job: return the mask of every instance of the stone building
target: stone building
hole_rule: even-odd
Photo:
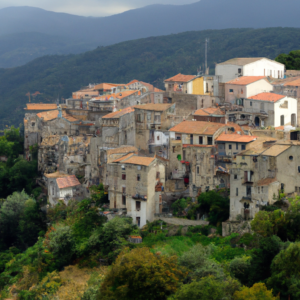
[[[223,110],[219,107],[211,107],[209,108],[203,108],[199,109],[194,113],[193,118],[197,121],[201,121],[212,122],[221,123],[225,124],[225,110]]]
[[[136,141],[135,146],[138,148],[147,152],[154,153],[156,150],[160,156],[167,158],[168,154],[169,138],[169,134],[168,129],[174,125],[175,108],[175,104],[145,104],[135,106],[136,137]]]
[[[240,153],[236,157],[236,164],[232,166],[230,181],[230,220],[235,221],[239,214],[242,218],[251,219],[259,211],[260,207],[264,205],[273,204],[278,198],[278,192],[283,191],[289,197],[299,193],[300,179],[300,169],[299,142],[289,141],[279,141],[269,138],[259,138],[252,143],[250,148]]]
[[[164,176],[165,172],[165,166],[154,157],[142,157],[131,153],[119,158],[108,164],[109,199],[110,203],[110,208],[117,209],[122,209],[127,211],[127,215],[132,217],[133,223],[138,225],[139,227],[143,227],[147,221],[153,221],[155,212],[156,213],[162,212],[160,206],[162,205],[161,198],[162,188],[165,184],[165,180]]]
[[[118,147],[122,145],[128,145],[135,146],[135,117],[134,108],[130,107],[105,115],[102,119],[102,137],[103,147],[110,148],[114,148]]]
[[[83,199],[84,195],[81,185],[76,176],[72,175],[68,175],[61,172],[57,172],[49,174],[44,174],[45,179],[48,190],[48,197],[49,201],[52,206],[57,204],[61,200],[67,205],[70,199],[74,199],[79,200]]]

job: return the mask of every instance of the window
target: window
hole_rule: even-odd
[[[139,211],[140,211],[141,207],[141,202],[140,201],[136,201],[136,210]]]
[[[242,69],[240,67],[238,70],[238,74],[241,74],[242,73]]]
[[[197,174],[201,173],[200,172],[200,169],[198,165],[197,167]]]
[[[284,185],[285,184],[281,183],[281,188],[282,192],[284,189]]]
[[[175,153],[175,146],[172,147],[172,152]]]
[[[236,143],[236,150],[238,150],[238,143]]]
[[[154,118],[155,123],[160,123],[161,121],[161,117],[160,113],[156,113],[155,116],[155,120]]]
[[[183,159],[185,162],[186,158],[186,152],[187,151],[183,150]]]
[[[298,192],[298,187],[296,185],[295,190],[295,192]]]
[[[258,195],[260,192],[260,187],[258,187],[257,189],[258,191]]]
[[[291,160],[293,160],[293,156],[289,156],[289,160],[293,161]]]
[[[122,205],[126,205],[126,196],[124,195],[122,195]]]
[[[261,187],[261,193],[263,193],[263,187]]]
[[[245,150],[246,148],[245,144],[244,146],[243,144],[241,147],[242,150]]]
[[[34,121],[32,124],[32,127],[36,126],[35,125]]]
[[[233,93],[233,89],[229,89],[229,93]]]
[[[245,156],[242,156],[242,160],[245,160]]]
[[[248,197],[251,197],[251,186],[246,186],[246,192]]]
[[[126,174],[122,174],[122,180],[126,180]]]
[[[252,106],[252,101],[250,101],[250,106]]]
[[[125,166],[123,164],[121,168],[123,169],[121,170],[125,170]]]
[[[205,191],[208,192],[209,190],[209,186],[206,186]]]
[[[236,188],[236,196],[238,196],[238,188]]]
[[[284,126],[284,115],[281,115],[280,120],[281,127],[282,126]]]
[[[203,137],[201,136],[199,136],[199,143],[200,145],[203,144]]]
[[[213,140],[212,137],[207,137],[207,143],[208,145],[212,145],[213,144]]]
[[[232,145],[230,143],[229,145],[229,149],[231,150],[232,149]]]
[[[141,122],[141,114],[137,114],[137,121],[140,122]]]
[[[237,179],[237,175],[234,175],[234,179]]]
[[[160,138],[161,137],[157,136],[157,140],[160,140]]]
[[[151,113],[147,113],[147,120],[150,121],[151,121]]]
[[[137,170],[141,170],[141,166],[137,166]]]
[[[141,177],[139,173],[137,176],[137,181],[140,181]]]
[[[300,166],[298,166],[298,173],[300,173]]]

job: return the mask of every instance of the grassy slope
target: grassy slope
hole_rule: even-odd
[[[25,95],[28,91],[34,92],[38,91],[42,93],[34,101],[39,102],[51,102],[59,96],[66,98],[70,96],[72,92],[89,83],[98,82],[121,82],[126,83],[135,78],[162,87],[163,80],[178,73],[195,74],[198,67],[204,63],[204,38],[210,38],[210,42],[208,58],[212,73],[215,64],[233,57],[263,56],[275,59],[278,54],[300,48],[300,29],[288,28],[268,28],[266,29],[236,29],[197,31],[158,37],[154,37],[126,42],[97,49],[83,54],[66,56],[48,56],[37,59],[21,67],[4,70],[0,70],[0,130],[4,124],[13,124],[18,125],[22,120],[24,113],[23,109],[28,99]]]

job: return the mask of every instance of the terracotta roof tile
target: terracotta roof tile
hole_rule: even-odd
[[[108,150],[107,149],[107,154],[109,155],[114,154],[125,153],[123,154],[131,152],[137,153],[138,151],[138,149],[136,147],[132,146],[123,146],[116,148]]]
[[[56,181],[59,188],[62,189],[70,187],[74,187],[80,185],[81,185],[79,181],[78,180],[75,175],[71,175],[66,177],[61,178],[57,178]]]
[[[92,89],[96,90],[100,90],[105,89],[103,90],[108,90],[114,87],[118,86],[122,86],[124,85],[125,87],[125,84],[121,84],[107,83],[102,83],[97,85]]]
[[[164,111],[170,108],[173,104],[156,104],[148,103],[150,104],[145,104],[133,106],[135,107],[133,108],[145,110],[158,111]]]
[[[37,114],[38,117],[44,119],[44,121],[50,121],[56,119],[58,116],[58,110],[53,110],[49,111],[43,112]],[[79,120],[77,119],[72,116],[68,114],[64,111],[62,111],[62,114],[63,118],[64,118],[71,122],[75,122]]]
[[[188,144],[183,144],[183,148],[193,147],[206,148],[211,148],[215,146],[211,145],[202,145]]]
[[[165,82],[187,82],[195,78],[197,76],[193,75],[184,75],[180,73],[170,78],[165,80]]]
[[[28,103],[27,105],[26,103],[26,108],[24,109],[29,110],[53,110],[57,109],[57,104],[53,104],[37,103]]]
[[[47,174],[45,172],[44,176],[48,178],[60,178],[67,177],[70,175],[61,172],[59,171],[56,172]]]
[[[129,85],[139,82],[138,80],[133,80],[131,81],[127,84],[125,85]]]
[[[267,101],[276,102],[280,100],[281,99],[285,98],[286,96],[273,93],[265,92],[249,97],[248,99],[258,100]]]
[[[199,109],[193,114],[196,116],[201,116],[218,115],[225,115],[225,112],[223,111],[219,108],[215,108],[211,107],[212,108]]]
[[[134,153],[130,153],[126,155],[125,155],[120,158],[117,159],[113,161],[114,163],[119,162],[130,157],[134,155]]]
[[[128,158],[123,159],[122,162],[122,163],[138,165],[148,166],[156,159],[153,157],[147,157],[137,156],[135,155]]]
[[[277,179],[275,178],[265,178],[263,179],[259,179],[261,180],[257,181],[257,186],[267,186],[272,183],[275,182],[277,182]]]
[[[217,139],[216,137],[216,141],[223,142],[235,142],[248,143],[253,141],[256,140],[257,137],[255,136],[244,135],[236,134],[235,133],[231,134],[222,133]]]
[[[169,130],[169,131],[174,132],[192,134],[209,135],[213,135],[216,131],[225,126],[225,124],[211,122],[195,121],[183,121]]]
[[[119,99],[119,100],[127,97],[135,93],[139,93],[141,91],[135,90],[127,90],[119,93],[110,94],[108,95],[104,95],[96,97],[95,97],[91,100],[98,100],[103,101],[113,99]]]
[[[111,113],[106,115],[102,117],[102,119],[117,118],[119,118],[124,115],[129,113],[134,112],[134,108],[132,107],[127,107],[127,108]]]
[[[227,82],[226,83],[226,84],[243,85],[247,85],[266,78],[265,76],[241,76],[243,77],[239,77]]]
[[[283,85],[285,86],[300,86],[300,78],[293,81],[289,82],[287,82]]]

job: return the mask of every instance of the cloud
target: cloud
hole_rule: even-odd
[[[179,5],[188,4],[198,1],[196,0],[83,0],[16,0],[0,0],[0,8],[11,6],[30,6],[37,7],[48,10],[58,12],[63,12],[77,15],[88,16],[106,16],[115,14],[123,12],[128,10],[142,7],[147,5],[156,4],[170,4]]]

